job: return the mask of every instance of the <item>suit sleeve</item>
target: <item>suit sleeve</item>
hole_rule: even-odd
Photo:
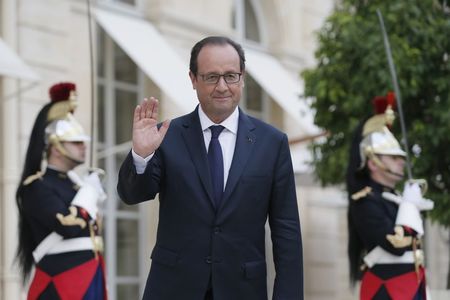
[[[302,244],[299,218],[296,194],[296,188],[291,158],[287,138],[284,134],[279,149],[270,204],[269,221],[273,246],[273,252],[276,275],[274,286],[273,299],[303,299],[303,275]]]
[[[146,168],[143,174],[137,174],[133,161],[131,150],[120,167],[117,188],[118,194],[123,201],[128,204],[134,204],[149,200],[154,199],[159,191],[159,185],[161,177],[161,170],[160,165],[159,152],[157,151],[153,157],[148,163]]]

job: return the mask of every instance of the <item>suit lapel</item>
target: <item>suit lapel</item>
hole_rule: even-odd
[[[239,123],[234,154],[223,197],[221,204],[221,208],[225,205],[229,205],[230,199],[229,199],[239,179],[254,148],[256,137],[253,131],[256,128],[247,115],[240,110],[239,117]]]
[[[182,135],[198,174],[204,188],[205,189],[212,204],[214,206],[213,196],[212,190],[212,186],[207,159],[207,153],[204,144],[203,132],[202,131],[198,114],[197,109],[193,112],[186,116],[186,118],[183,123]]]

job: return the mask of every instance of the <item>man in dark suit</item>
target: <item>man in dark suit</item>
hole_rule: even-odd
[[[189,74],[200,104],[192,113],[158,125],[158,100],[152,97],[136,107],[134,114],[132,150],[122,165],[119,173],[118,192],[124,203],[133,204],[152,199],[159,193],[160,206],[157,239],[152,255],[152,266],[148,277],[143,299],[229,300],[233,299],[267,299],[265,245],[265,224],[268,216],[270,225],[276,274],[274,285],[273,299],[303,299],[302,246],[293,169],[286,135],[271,126],[245,114],[238,107],[244,85],[245,65],[244,52],[240,45],[225,37],[208,37],[198,42],[192,49]]]

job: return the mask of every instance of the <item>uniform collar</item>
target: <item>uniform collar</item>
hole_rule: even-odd
[[[395,189],[394,189],[390,187],[385,186],[377,182],[373,181],[372,180],[371,186],[373,189],[374,190],[380,193],[385,192],[396,193]]]

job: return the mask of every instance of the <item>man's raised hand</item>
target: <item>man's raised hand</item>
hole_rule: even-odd
[[[170,120],[164,121],[159,129],[157,128],[158,120],[158,112],[159,102],[156,98],[152,97],[150,99],[146,99],[139,105],[135,108],[133,121],[132,146],[135,153],[144,158],[155,152],[162,142],[168,129],[170,124]]]

